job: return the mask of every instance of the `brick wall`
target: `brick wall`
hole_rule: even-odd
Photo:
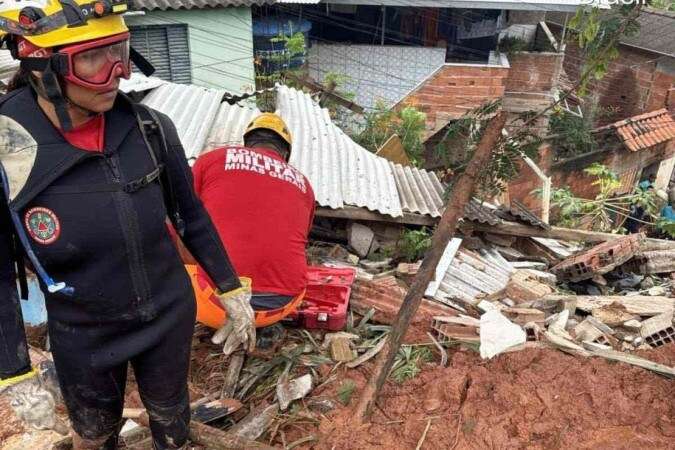
[[[481,105],[488,101],[502,97],[504,93],[505,81],[508,72],[508,68],[495,67],[446,64],[420,86],[414,90],[400,102],[398,106],[405,105],[414,106],[427,114],[427,129],[438,131],[451,120],[461,117],[464,113]]]
[[[508,55],[510,67],[506,81],[505,90],[508,92],[549,93],[557,84],[560,73],[560,63],[563,57],[561,53],[545,52],[519,52]]]
[[[661,55],[637,49],[624,45],[619,45],[619,58],[610,62],[607,74],[603,79],[593,83],[588,91],[596,97],[600,106],[605,107],[617,107],[616,111],[607,117],[599,118],[598,124],[606,124],[646,112],[665,107],[668,89],[675,86],[675,70],[674,63]],[[566,72],[573,84],[577,83],[583,69],[583,59],[579,48],[572,43],[568,43],[563,64]],[[549,24],[555,35],[559,36],[560,30],[555,25]]]
[[[596,162],[606,165],[619,176],[622,184],[621,192],[627,192],[632,190],[639,179],[643,169],[650,165],[668,158],[675,154],[675,140],[646,149],[634,152],[628,150],[618,144],[608,151],[600,151],[567,160],[563,162],[553,163],[553,153],[550,145],[545,145],[540,148],[538,166],[552,178],[552,189],[568,186],[575,196],[585,198],[594,198],[598,193],[598,187],[591,184],[596,178],[585,175],[583,169]],[[522,163],[518,178],[510,182],[508,188],[509,199],[520,201],[537,214],[541,213],[541,197],[530,194],[534,190],[542,187],[542,182],[526,164]]]

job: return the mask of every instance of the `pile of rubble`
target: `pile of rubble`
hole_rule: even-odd
[[[497,228],[494,232],[477,232],[463,238],[455,238],[448,244],[409,333],[424,340],[429,327],[440,343],[460,343],[479,346],[482,357],[489,358],[506,351],[543,346],[553,347],[582,356],[599,356],[636,365],[675,378],[675,369],[659,365],[633,355],[635,350],[644,350],[675,342],[673,283],[675,279],[675,243],[668,249],[653,250],[654,245],[639,234],[623,236],[596,245],[533,237],[503,236]],[[349,248],[356,253],[360,247],[362,259],[344,249],[325,251],[324,262],[357,267],[357,278],[350,301],[352,310],[363,314],[372,308],[375,312],[373,320],[391,325],[421,262],[393,264],[391,259],[368,260],[368,242],[364,245],[364,235],[372,241],[378,233],[362,231],[364,225],[359,225],[358,233],[351,231]]]

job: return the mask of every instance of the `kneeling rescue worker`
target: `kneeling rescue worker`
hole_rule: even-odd
[[[218,299],[229,309],[229,341],[243,344],[250,351],[255,344],[255,330],[250,302],[250,283],[237,277],[210,218],[193,191],[192,176],[174,125],[166,116],[137,104],[118,92],[119,80],[130,76],[130,60],[147,73],[150,65],[129,47],[129,32],[120,14],[127,10],[126,2],[66,0],[17,1],[0,3],[0,27],[2,38],[22,66],[7,95],[0,98],[0,172],[5,202],[0,208],[0,389],[9,394],[15,413],[31,426],[50,429],[55,423],[53,398],[41,385],[30,363],[16,285],[17,274],[25,297],[25,259],[32,264],[46,296],[50,342],[59,381],[74,432],[74,449],[116,449],[122,414],[128,363],[132,365],[142,401],[148,411],[155,450],[186,447],[190,417],[187,378],[196,307],[190,281],[166,226],[167,215],[189,249],[217,286]]]
[[[278,114],[262,113],[251,122],[244,133],[244,146],[226,146],[200,155],[193,168],[195,190],[211,217],[222,241],[227,249],[237,273],[253,279],[253,295],[251,301],[255,314],[255,322],[258,327],[266,327],[278,322],[296,310],[303,298],[307,283],[307,263],[306,248],[314,214],[315,197],[309,181],[301,172],[288,163],[292,150],[292,138],[287,126]],[[218,306],[220,302],[210,293],[214,291],[199,268],[188,266],[196,293],[198,308],[198,320],[212,327],[220,327],[226,315]],[[269,334],[274,329],[266,328],[260,335]]]

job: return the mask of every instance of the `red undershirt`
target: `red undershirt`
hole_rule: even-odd
[[[88,151],[97,152],[102,152],[104,147],[105,124],[104,115],[100,114],[70,131],[59,130],[69,144],[77,148]]]

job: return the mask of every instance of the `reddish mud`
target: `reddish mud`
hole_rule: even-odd
[[[534,349],[501,355],[490,361],[482,361],[478,355],[469,351],[458,351],[451,355],[448,369],[430,365],[414,379],[401,385],[388,383],[369,424],[356,429],[351,408],[368,376],[368,368],[344,373],[344,377],[353,379],[358,387],[353,396],[350,407],[341,407],[325,416],[318,427],[319,441],[309,448],[324,449],[415,449],[426,427],[431,423],[421,449],[490,449],[517,448],[540,449],[675,449],[675,382],[642,369],[597,358],[574,357],[551,349]],[[642,356],[671,366],[675,365],[675,345],[642,352]],[[314,395],[334,397],[338,382],[324,391]]]

